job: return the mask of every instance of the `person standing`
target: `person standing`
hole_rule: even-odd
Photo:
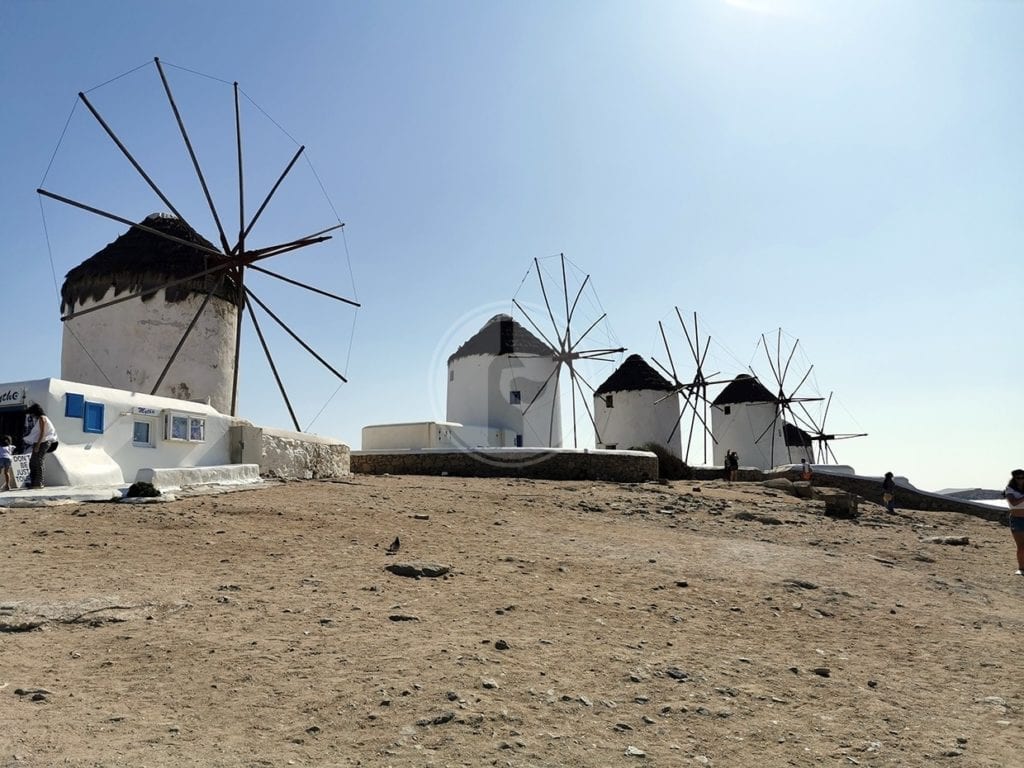
[[[895,484],[892,472],[886,472],[882,484],[882,492],[883,502],[888,512],[895,513]]]
[[[1016,469],[1012,471],[1010,480],[1003,493],[1009,508],[1009,523],[1011,534],[1016,545],[1016,553],[1018,568],[1015,574],[1024,576],[1024,469]]]
[[[806,458],[801,458],[801,462],[800,479],[803,481],[810,482],[812,479],[812,472],[811,467],[808,463]]]
[[[0,437],[0,476],[2,476],[3,487],[0,490],[7,491],[16,489],[16,483],[13,470],[13,449],[11,437],[7,434]]]
[[[52,445],[57,442],[57,435],[51,421],[38,404],[35,403],[28,407],[27,412],[33,419],[33,424],[24,438],[25,448],[31,452],[29,463],[29,487],[35,489],[43,487],[43,471],[45,458]]]
[[[738,476],[739,462],[738,455],[735,451],[729,450],[726,455],[725,460],[726,479],[731,483],[736,481]]]

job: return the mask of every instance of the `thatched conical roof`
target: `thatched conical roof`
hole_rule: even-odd
[[[492,355],[497,356],[511,354],[553,356],[554,350],[507,314],[500,314],[493,317],[475,334],[458,348],[448,359],[449,364],[458,359],[476,355]]]
[[[133,292],[150,287],[156,288],[164,283],[209,269],[227,257],[218,257],[133,227],[95,254],[68,272],[61,290],[62,312],[71,311],[75,305],[88,300],[99,301],[112,286],[116,295]],[[140,224],[184,240],[215,250],[218,249],[177,217],[160,213],[147,216]],[[221,273],[215,273],[166,289],[165,297],[168,302],[182,301],[194,292],[204,294],[217,282]],[[237,291],[231,279],[226,278],[214,295],[233,303],[237,303]],[[152,298],[156,293],[143,296],[144,301]]]
[[[746,374],[740,374],[733,381],[729,383],[715,399],[712,404],[716,406],[741,403],[754,403],[761,402],[772,403],[777,402],[777,398],[754,377]]]
[[[673,390],[673,385],[653,368],[639,354],[633,354],[596,389],[595,395],[601,395],[613,392],[650,390],[659,391],[669,391]]]

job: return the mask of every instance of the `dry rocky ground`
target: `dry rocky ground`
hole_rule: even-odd
[[[826,519],[820,505],[754,484],[632,484],[355,476],[343,483],[294,483],[152,505],[100,503],[0,511],[0,766],[617,766],[1020,765],[1023,694],[1019,661],[1024,620],[1024,578],[1016,577],[1007,528],[956,514],[904,512],[894,516],[863,502],[859,521]],[[451,566],[445,575],[414,579],[384,570],[391,564]],[[966,546],[930,543],[932,536],[967,536]]]

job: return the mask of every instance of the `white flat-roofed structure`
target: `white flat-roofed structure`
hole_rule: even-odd
[[[449,449],[490,447],[503,448],[515,446],[516,432],[494,428],[466,426],[457,423],[424,421],[418,422],[373,425],[363,426],[361,446],[363,451]]]
[[[199,484],[233,476],[238,481],[251,481],[252,465],[258,466],[258,475],[295,478],[338,477],[349,473],[349,447],[332,438],[254,426],[248,422],[222,413],[207,404],[51,378],[0,383],[0,434],[10,435],[17,450],[28,427],[26,410],[31,403],[39,404],[58,432],[59,447],[45,459],[43,480],[46,486],[117,486],[148,478],[154,470],[208,468],[212,471],[180,474]]]

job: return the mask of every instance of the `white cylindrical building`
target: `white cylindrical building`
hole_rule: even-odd
[[[682,441],[679,427],[680,405],[678,393],[672,392],[674,386],[638,355],[634,354],[628,357],[620,367],[596,389],[594,396],[594,415],[597,428],[596,447],[610,449],[631,449],[650,443],[661,445],[676,457],[682,458]]]
[[[714,460],[716,465],[724,465],[725,455],[730,450],[737,452],[741,466],[767,470],[783,464],[798,463],[804,458],[813,463],[814,459],[811,438],[808,434],[794,425],[786,423],[781,414],[776,421],[778,399],[753,376],[740,374],[722,390],[712,403],[712,432],[714,436]]]
[[[457,349],[448,359],[447,420],[467,426],[512,431],[516,436],[516,444],[525,447],[561,447],[562,435],[558,376],[554,373],[557,367],[551,348],[508,315],[501,314],[491,318],[479,331]]]
[[[229,275],[216,273],[82,315],[64,320],[61,360],[61,379],[149,394],[211,288],[213,294],[155,394],[186,400],[208,401],[219,413],[230,413],[237,320],[237,288]],[[62,287],[62,315],[81,311],[129,293],[199,273],[217,264],[217,256],[132,228],[68,273]],[[147,227],[218,250],[179,219],[167,214],[151,214],[143,222]]]

